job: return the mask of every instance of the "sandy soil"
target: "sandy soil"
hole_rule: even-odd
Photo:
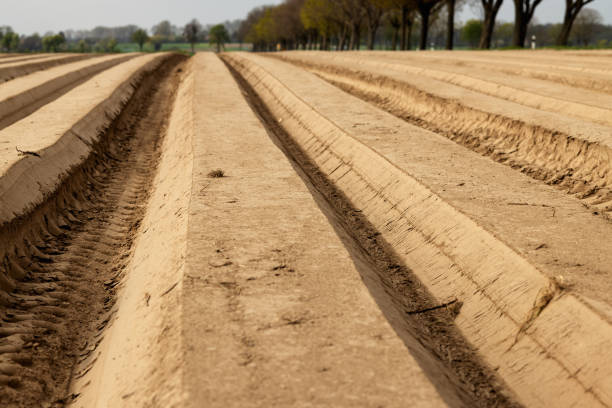
[[[506,73],[498,69],[505,66],[505,61],[489,62],[484,66],[464,66],[460,64],[438,64],[438,60],[431,60],[427,58],[416,58],[407,63],[401,60],[401,65],[424,70],[420,71],[421,75],[443,80],[470,89],[530,106],[534,106],[533,100],[537,100],[535,108],[566,113],[580,117],[586,109],[582,105],[589,107],[592,114],[585,118],[591,120],[605,122],[612,97],[597,88],[598,84],[594,83],[591,90],[584,89],[577,93],[570,85],[566,85],[560,81],[553,82],[541,79],[518,76],[515,72]],[[389,59],[384,55],[375,57],[376,61],[394,64],[398,63],[397,58]],[[601,82],[606,85],[612,80],[612,76],[606,75]],[[565,111],[563,106],[559,106],[559,100],[570,103]],[[538,98],[527,98],[529,94],[534,94]],[[397,66],[393,69],[403,69]]]
[[[51,58],[54,56],[57,56],[57,54],[44,54],[26,55],[28,54],[21,55],[3,54],[0,58],[0,64],[7,64],[19,61],[33,60]]]
[[[611,148],[610,127],[579,120],[555,113],[550,113],[480,93],[441,81],[418,77],[408,77],[400,72],[386,70],[382,75],[374,61],[355,69],[357,62],[348,58],[330,63],[330,59],[315,54],[306,62],[301,55],[288,53],[282,56],[302,65],[331,82],[369,101],[418,126],[432,130],[487,156],[549,184],[556,186],[580,199],[594,211],[606,215],[612,210]]]
[[[135,56],[134,54],[104,56],[66,64],[51,68],[18,78],[0,85],[0,130],[25,117],[84,82],[96,74],[119,63],[123,62]]]
[[[564,381],[573,372],[567,370],[567,366],[580,367],[585,358],[594,362],[598,357],[598,347],[603,347],[610,338],[610,324],[606,322],[609,306],[602,305],[595,314],[592,310],[592,303],[584,299],[576,303],[577,297],[568,292],[546,295],[546,284],[541,279],[540,271],[519,261],[517,254],[511,255],[492,241],[488,249],[490,258],[475,263],[474,243],[481,240],[488,241],[484,236],[477,238],[480,233],[475,229],[466,230],[466,252],[462,256],[460,225],[447,226],[446,216],[458,221],[462,218],[457,214],[451,216],[440,208],[440,230],[432,227],[437,224],[434,216],[438,211],[433,204],[429,211],[423,212],[417,209],[420,193],[413,192],[414,198],[389,191],[389,186],[398,183],[399,174],[387,176],[364,158],[370,154],[341,133],[356,137],[360,132],[354,129],[365,125],[364,135],[368,135],[368,141],[377,140],[372,133],[387,134],[390,129],[402,133],[397,127],[404,122],[351,98],[313,76],[273,60],[248,55],[243,57],[256,64],[240,62],[242,55],[232,53],[231,60],[254,86],[268,105],[274,106],[273,113],[287,130],[309,153],[318,166],[323,168],[367,217],[376,221],[377,227],[384,237],[391,241],[397,250],[408,255],[404,259],[417,275],[426,280],[425,275],[432,273],[430,264],[438,255],[409,255],[416,244],[399,231],[393,231],[398,227],[421,231],[430,240],[453,260],[451,266],[458,266],[463,270],[461,274],[472,275],[470,279],[474,282],[484,276],[482,268],[486,265],[497,264],[497,272],[482,282],[482,287],[475,292],[467,288],[462,297],[456,290],[462,285],[457,281],[450,293],[463,300],[463,307],[457,321],[462,330],[474,344],[478,344],[482,351],[527,404],[542,405],[554,400],[556,404],[571,405],[584,398],[590,398],[593,404],[606,404],[610,390],[601,371],[607,363],[596,363],[588,369],[589,373],[577,380]],[[459,148],[446,157],[436,157],[435,152],[441,149],[444,139],[434,140],[431,148],[426,148],[427,142],[423,136],[415,135],[414,145],[402,146],[403,138],[395,138],[395,143],[384,137],[376,147],[386,146],[377,152],[386,156],[397,157],[404,156],[402,161],[394,161],[394,165],[412,164],[407,169],[412,178],[418,169],[417,180],[423,173],[428,175],[427,183],[437,178],[430,173],[438,174],[441,180],[447,174],[458,175],[462,181],[450,204],[462,212],[467,208],[454,200],[473,200],[480,191],[470,186],[467,179],[487,193],[493,203],[501,202],[504,208],[496,214],[495,207],[488,210],[492,217],[492,223],[503,222],[510,212],[530,213],[532,218],[521,221],[516,217],[511,221],[525,224],[528,230],[542,215],[539,209],[523,208],[508,210],[516,202],[520,208],[524,202],[505,201],[519,197],[558,196],[567,203],[572,202],[555,191],[545,187],[543,193],[521,191],[511,177],[515,174],[523,184],[530,184],[530,180],[503,167],[497,167],[503,172],[504,186],[497,185],[495,179],[495,167],[488,160],[482,160],[482,172],[476,171],[478,164],[466,149]],[[472,297],[481,290],[485,293],[491,291],[488,300],[503,297],[499,291],[509,293],[507,300],[524,298],[518,303],[494,306],[503,314],[507,314],[516,323],[505,322],[494,314],[484,318],[482,309],[488,301]],[[562,346],[557,340],[566,336],[583,339],[592,330],[601,330],[605,339],[594,339],[587,349],[571,351]],[[517,334],[515,340],[510,327],[514,326],[521,333],[525,324],[538,329],[526,331],[538,345],[530,352],[516,351],[512,345],[521,337]],[[443,286],[444,279],[434,275],[428,286],[434,293],[443,294],[444,290],[435,289]],[[609,234],[607,221],[596,220],[590,224],[601,231],[601,238]],[[502,236],[499,227],[489,236],[506,241],[513,231],[510,227]],[[541,301],[548,313],[542,313],[542,309],[524,310],[513,309],[521,304],[520,309],[531,304],[538,305]],[[461,166],[454,162],[461,161],[460,154],[466,154],[465,175],[461,175]],[[572,203],[577,210],[582,210],[585,220],[595,218],[576,203]],[[481,215],[488,213],[482,209],[490,206],[485,198],[481,208],[472,212]],[[561,251],[571,250],[576,241],[570,240],[562,245]],[[572,330],[559,330],[559,319],[565,320]],[[517,360],[529,368],[527,372],[513,368]],[[597,390],[593,399],[591,388],[584,387],[583,382],[596,384]],[[397,207],[399,212],[399,221],[386,214]],[[503,257],[507,259],[509,270],[502,272],[504,268],[500,262]],[[481,305],[471,312],[466,309],[471,302]],[[540,369],[544,364],[548,365],[547,376],[542,376]],[[570,234],[577,227],[570,223],[565,226]],[[455,229],[454,238],[449,240],[442,238]],[[450,167],[446,171],[439,165],[445,159]],[[363,192],[368,187],[378,194],[372,196]],[[601,249],[591,254],[591,259],[598,259]],[[408,213],[407,226],[401,222],[404,213]],[[491,327],[495,327],[497,340],[492,340]],[[479,319],[486,334],[478,333]],[[587,242],[591,237],[587,231],[581,242]],[[372,204],[380,196],[380,208]],[[522,294],[518,291],[519,286],[523,289],[533,288]],[[585,282],[590,283],[590,277],[595,275],[586,275]],[[409,181],[412,191],[418,186]],[[443,267],[438,273],[448,276]],[[573,276],[584,278],[583,271]],[[424,217],[429,221],[422,223],[418,220]],[[550,268],[546,268],[549,276],[553,278]],[[547,357],[542,359],[541,354],[544,349]],[[580,319],[575,318],[574,313],[580,313]],[[476,268],[474,273],[467,272],[471,268]],[[546,316],[534,321],[537,315]],[[579,298],[585,292],[577,291]],[[443,302],[445,297],[440,295],[439,301]],[[536,381],[540,381],[538,387],[533,387]],[[495,347],[491,342],[500,341]],[[534,295],[535,301],[527,300]],[[341,104],[345,109],[336,109]],[[478,202],[469,202],[473,207]],[[570,309],[574,310],[568,314],[564,314]],[[505,346],[501,345],[506,341],[510,342]],[[341,163],[335,168],[338,159]],[[399,183],[398,190],[403,189]],[[517,355],[510,357],[515,351]],[[599,294],[605,296],[605,291]]]
[[[0,83],[8,81],[31,73],[67,63],[94,57],[92,54],[61,54],[59,55],[55,55],[48,58],[33,59],[33,60],[28,59],[24,60],[22,59],[14,61],[15,62],[0,65]]]
[[[166,54],[105,56],[79,61],[75,55],[16,55],[0,59],[0,78],[22,75],[0,85],[0,275],[0,405],[14,407],[385,406],[455,407],[612,406],[612,359],[602,351],[612,347],[611,251],[612,219],[611,83],[610,52],[511,52],[503,53],[290,52],[271,55],[200,53],[190,59]]]
[[[90,152],[100,134],[120,112],[121,106],[134,91],[132,81],[146,70],[154,69],[165,56],[147,55],[132,60],[103,72],[51,103],[44,106],[26,120],[22,120],[0,131],[0,204],[0,226],[25,213],[43,201],[46,196],[56,190],[59,184],[72,167],[79,165]],[[33,152],[37,154],[28,154],[22,152]]]
[[[368,103],[349,96],[314,76],[301,73],[284,64],[257,58],[260,64],[316,110],[324,113],[327,118],[416,178],[461,211],[492,231],[551,277],[560,275],[572,282],[572,288],[584,295],[612,306],[612,283],[608,278],[612,273],[612,252],[608,251],[607,237],[612,236],[612,223],[604,222],[578,202],[506,166],[491,161],[441,136],[410,124],[378,109]],[[348,107],[342,110],[336,109],[341,100]]]
[[[377,72],[395,71],[419,78],[427,78],[458,86],[462,88],[510,101],[541,110],[552,112],[556,112],[608,126],[612,125],[612,115],[609,107],[612,96],[607,94],[593,91],[583,90],[577,94],[570,86],[558,84],[551,84],[547,81],[519,77],[491,71],[466,68],[460,66],[440,67],[430,65],[422,59],[415,59],[409,64],[399,64],[385,61],[385,58],[364,59],[356,53],[348,54],[342,54],[331,58],[324,57],[324,61],[343,61],[353,66],[357,64],[374,67]],[[300,54],[300,58],[304,58],[305,54]]]
[[[241,93],[227,70],[215,56],[195,60],[196,84],[196,101],[210,100],[216,103],[201,106],[195,119],[193,194],[189,210],[188,261],[183,284],[183,323],[186,364],[184,370],[185,391],[190,395],[186,406],[199,406],[199,401],[208,401],[208,406],[347,406],[357,403],[362,406],[404,406],[408,400],[411,406],[440,406],[442,400],[415,359],[408,354],[361,281],[360,270],[372,268],[361,259],[353,258],[289,162],[267,136],[263,126],[244,101],[239,102]],[[442,394],[452,406],[457,404],[457,393],[447,385]],[[226,173],[224,178],[210,178],[207,174],[218,167]],[[201,314],[202,310],[218,310],[213,314]]]
[[[569,65],[564,59],[564,65],[556,64],[552,61],[539,61],[531,59],[506,58],[500,64],[500,58],[490,54],[485,56],[477,54],[454,53],[450,55],[431,54],[418,57],[395,53],[379,53],[371,55],[376,58],[383,56],[387,59],[405,63],[420,58],[421,62],[443,66],[447,65],[473,68],[477,70],[495,71],[511,75],[515,75],[544,80],[558,84],[563,84],[600,92],[612,93],[612,70],[607,70],[600,65],[601,69],[584,67],[583,59],[578,66]]]

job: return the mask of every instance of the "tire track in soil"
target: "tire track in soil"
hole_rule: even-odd
[[[11,292],[0,300],[4,305],[0,312],[0,406],[63,406],[78,396],[67,395],[71,380],[84,374],[95,360],[95,351],[104,334],[104,329],[112,319],[118,286],[131,254],[131,245],[143,216],[159,156],[159,147],[166,128],[181,70],[180,65],[185,58],[177,55],[171,58],[152,75],[144,79],[135,94],[89,158],[51,198],[18,226],[10,226],[0,233],[0,240],[14,240],[14,254],[6,255],[1,265],[21,277]]]

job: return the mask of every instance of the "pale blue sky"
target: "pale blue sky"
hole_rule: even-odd
[[[44,33],[48,31],[56,31],[68,29],[90,29],[97,25],[113,26],[134,24],[147,28],[166,18],[176,25],[183,25],[194,17],[204,24],[213,23],[245,17],[249,10],[258,5],[279,3],[279,1],[251,0],[230,0],[222,1],[200,0],[58,0],[12,0],[4,2],[0,16],[0,25],[9,25],[19,33],[30,34],[34,32]],[[540,22],[561,22],[565,0],[545,0],[535,13]],[[590,6],[599,10],[608,24],[612,24],[612,0],[597,0]],[[505,0],[499,15],[500,20],[513,21],[512,0]],[[474,15],[469,7],[465,7],[458,17],[464,21],[470,18]]]

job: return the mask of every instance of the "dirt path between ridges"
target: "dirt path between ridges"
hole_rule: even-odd
[[[11,269],[23,268],[21,278],[11,292],[3,296],[2,321],[0,326],[0,403],[4,406],[28,407],[33,406],[63,406],[76,396],[67,394],[70,382],[82,372],[74,370],[94,352],[103,335],[103,330],[112,315],[116,289],[129,258],[132,240],[142,217],[158,154],[158,144],[162,128],[170,110],[169,104],[176,86],[177,76],[175,69],[183,57],[173,57],[166,61],[155,74],[145,78],[125,109],[84,164],[76,170],[55,194],[25,220],[9,236],[22,238],[24,243],[15,247],[18,262],[5,260],[3,266]]]
[[[514,103],[423,78],[412,78],[371,68],[350,68],[344,63],[329,62],[320,55],[311,57],[308,62],[296,54],[286,53],[282,58],[305,68],[346,91],[380,107],[413,124],[443,135],[456,142],[546,183],[555,186],[580,199],[595,212],[600,213],[607,217],[612,209],[612,157],[610,128],[583,121],[569,120],[565,117],[521,106]]]

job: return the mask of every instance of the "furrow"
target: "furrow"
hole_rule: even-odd
[[[118,106],[118,114],[101,133],[81,163],[70,169],[68,173],[43,201],[17,219],[2,226],[2,240],[3,262],[0,335],[0,369],[1,376],[0,403],[11,406],[64,405],[76,397],[68,394],[69,386],[81,362],[90,358],[112,317],[116,295],[129,257],[135,230],[144,211],[143,206],[133,206],[132,201],[146,202],[158,155],[158,139],[162,136],[166,117],[163,107],[172,94],[175,67],[184,57],[167,55],[158,59],[157,63],[130,80],[136,90]],[[153,117],[145,123],[141,118]]]

